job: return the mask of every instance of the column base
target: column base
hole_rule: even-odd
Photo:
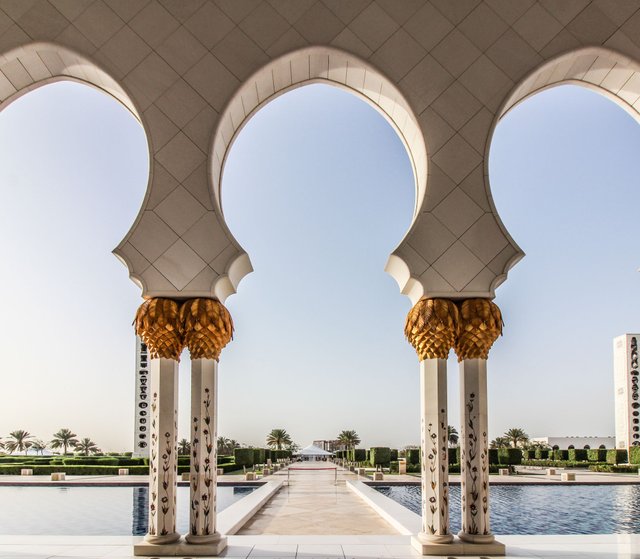
[[[460,531],[457,536],[465,543],[480,544],[489,544],[495,542],[495,536],[492,534],[470,534]]]
[[[189,543],[182,539],[174,543],[162,544],[153,544],[145,541],[134,545],[134,556],[159,557],[166,557],[170,556],[187,557],[218,556],[227,547],[227,538],[221,535],[216,542],[199,544]]]
[[[491,543],[471,543],[455,538],[452,543],[434,543],[425,541],[420,538],[420,534],[411,537],[411,544],[422,556],[443,556],[447,557],[456,556],[505,556],[506,552],[505,545],[495,540]]]
[[[144,538],[144,542],[149,544],[158,545],[162,545],[174,543],[180,540],[181,535],[177,532],[163,535],[154,535],[146,534]]]

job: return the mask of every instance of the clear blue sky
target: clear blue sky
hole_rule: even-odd
[[[419,440],[418,365],[414,351],[403,339],[403,323],[410,304],[383,269],[387,256],[407,231],[413,207],[414,187],[407,156],[394,131],[374,109],[342,90],[316,85],[290,92],[267,105],[246,126],[232,149],[223,182],[223,206],[230,229],[250,255],[255,269],[227,302],[236,324],[236,336],[221,358],[219,434],[250,444],[262,444],[269,429],[284,426],[303,447],[316,438],[333,438],[341,429],[356,429],[367,446],[416,444]],[[4,395],[0,435],[21,427],[46,440],[61,426],[93,439],[105,450],[132,448],[134,339],[130,323],[141,298],[122,265],[110,253],[130,227],[142,200],[148,173],[147,148],[142,128],[116,101],[83,85],[60,83],[41,88],[10,105],[0,116],[0,251],[4,305],[0,336]],[[635,214],[639,199],[635,155],[640,147],[640,127],[622,109],[591,91],[564,86],[537,95],[508,114],[497,128],[491,149],[490,172],[494,198],[506,226],[527,254],[499,289],[496,300],[505,314],[506,330],[490,356],[490,437],[511,427],[520,426],[531,435],[613,435],[612,336],[640,329],[638,296],[640,281]],[[188,358],[181,365],[181,436],[188,436]],[[459,427],[457,364],[450,360],[450,423]]]

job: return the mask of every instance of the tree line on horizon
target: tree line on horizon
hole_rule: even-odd
[[[4,440],[0,440],[0,450],[4,450],[11,454],[15,452],[23,452],[27,454],[30,449],[42,455],[49,448],[53,450],[62,449],[64,455],[68,454],[68,449],[71,448],[77,453],[87,456],[101,452],[97,445],[90,438],[86,437],[78,439],[78,435],[74,433],[68,428],[63,428],[54,433],[50,441],[46,442],[37,438],[25,430],[17,430],[10,432]]]

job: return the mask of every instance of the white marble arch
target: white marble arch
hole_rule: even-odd
[[[417,118],[406,99],[395,85],[377,69],[353,55],[335,48],[323,46],[313,46],[294,51],[268,63],[244,82],[231,99],[221,116],[212,139],[212,147],[210,153],[213,202],[218,213],[222,216],[221,193],[225,163],[235,140],[244,126],[257,111],[274,99],[294,89],[315,83],[321,83],[341,88],[359,97],[376,109],[393,127],[407,150],[415,181],[415,195],[413,219],[417,218],[424,200],[427,188],[427,147]],[[234,292],[237,285],[244,275],[252,271],[248,256],[239,246],[229,274],[218,279],[214,287],[215,295],[222,300]],[[392,276],[395,268],[389,268]]]
[[[103,69],[98,63],[66,47],[48,42],[35,42],[11,49],[0,56],[0,111],[22,96],[45,85],[61,81],[71,81],[92,87],[110,96],[123,105],[143,127],[151,160],[151,144],[147,126],[141,113],[124,86]],[[143,281],[132,272],[129,277],[139,286],[144,289]],[[150,190],[147,184],[144,206]],[[140,217],[138,217],[130,229],[135,229]],[[119,258],[125,262],[125,258]]]
[[[636,119],[640,121],[640,62],[611,48],[599,47],[587,47],[567,52],[548,61],[532,71],[518,84],[507,98],[493,126],[510,110],[530,97],[546,89],[565,84],[571,84],[589,88],[612,100]]]

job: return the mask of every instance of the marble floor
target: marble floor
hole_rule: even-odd
[[[260,558],[313,559],[317,558],[360,559],[404,559],[420,557],[411,546],[409,536],[293,536],[228,536],[229,545],[221,556],[241,558]],[[507,545],[507,559],[577,559],[640,559],[640,535],[594,535],[590,536],[499,536],[499,540]],[[133,559],[133,543],[140,541],[141,537],[33,536],[0,536],[0,558],[23,559]],[[452,555],[444,555],[442,559],[453,559]]]
[[[290,469],[278,472],[272,477],[286,479],[286,483],[274,497],[240,530],[239,535],[397,535],[397,531],[380,516],[357,495],[346,486],[345,481],[358,479],[358,475],[326,462],[307,462],[294,464]]]

